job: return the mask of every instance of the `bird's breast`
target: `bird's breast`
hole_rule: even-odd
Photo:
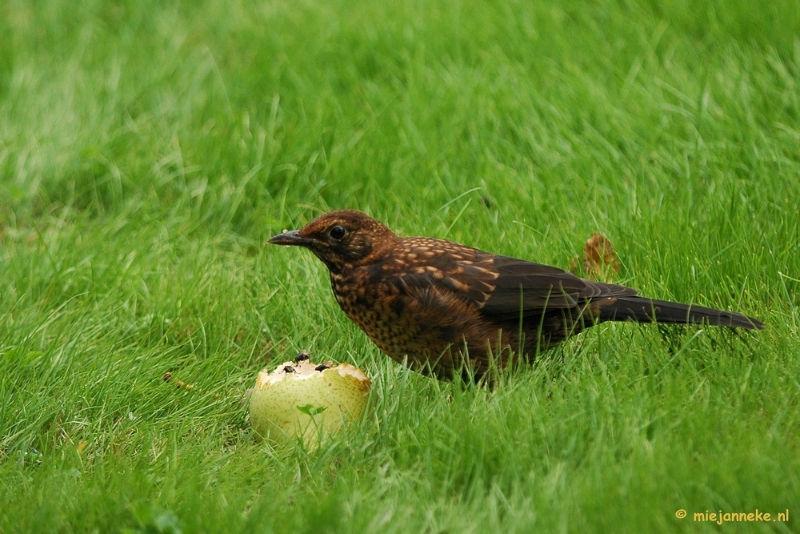
[[[364,331],[383,352],[400,361],[403,356],[420,352],[417,344],[430,328],[416,311],[418,304],[402,291],[403,286],[390,276],[372,277],[368,268],[331,274],[331,283],[336,300],[346,315]]]
[[[417,280],[415,284],[409,284],[409,274],[405,270],[397,272],[387,268],[378,269],[366,267],[331,273],[331,283],[335,298],[346,315],[363,330],[384,353],[400,362],[406,361],[412,368],[423,369],[430,364],[436,374],[446,375],[454,364],[451,347],[458,351],[467,345],[472,359],[478,362],[485,360],[488,346],[507,346],[515,343],[509,336],[516,331],[517,326],[501,333],[501,328],[482,319],[479,306],[446,287],[439,287],[434,283],[424,284]]]

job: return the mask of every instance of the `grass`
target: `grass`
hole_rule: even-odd
[[[762,6],[744,1],[592,2],[379,1],[223,2],[9,2],[0,8],[0,318],[0,532],[626,532],[797,531],[800,514],[800,299],[800,4],[781,0]],[[742,334],[708,328],[662,329],[621,324],[601,325],[504,377],[493,392],[425,379],[387,360],[337,308],[322,265],[307,253],[264,245],[269,236],[339,206],[365,210],[402,233],[443,237],[501,253],[566,267],[593,231],[609,236],[622,261],[619,279],[649,295],[741,311],[767,321],[767,331]],[[279,454],[253,440],[242,399],[261,367],[288,359],[299,349],[361,366],[375,379],[370,414],[361,426],[310,456],[300,448]],[[755,512],[790,512],[790,522],[694,522],[693,512]],[[195,389],[179,389],[161,380],[166,370]]]

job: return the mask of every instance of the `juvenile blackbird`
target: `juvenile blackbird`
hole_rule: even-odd
[[[558,268],[485,252],[445,240],[421,237],[399,237],[383,224],[358,211],[340,210],[322,215],[299,230],[285,232],[270,239],[269,244],[308,247],[328,268],[335,298],[346,315],[359,326],[384,353],[420,372],[448,380],[468,367],[475,378],[483,377],[492,362],[502,369],[514,352],[529,360],[540,350],[550,347],[583,330],[604,321],[625,321],[690,324],[694,323],[762,330],[763,322],[738,313],[641,297],[633,288],[585,280]]]

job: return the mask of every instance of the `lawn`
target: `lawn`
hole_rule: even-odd
[[[798,532],[800,527],[800,3],[795,0],[624,1],[353,0],[138,2],[8,0],[0,5],[0,437],[0,533],[33,532],[383,532]],[[767,322],[764,332],[604,323],[502,376],[493,389],[430,380],[390,361],[337,309],[324,266],[306,251],[266,245],[268,238],[333,208],[367,211],[402,235],[435,235],[494,252],[568,268],[594,231],[609,237],[622,265],[614,279],[650,296],[739,311]],[[288,360],[303,348],[317,359],[352,362],[367,371],[374,383],[365,420],[312,453],[297,446],[278,451],[256,440],[248,424],[245,394],[260,369]],[[707,513],[754,513],[752,521],[714,521]]]

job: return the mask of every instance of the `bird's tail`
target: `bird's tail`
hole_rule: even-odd
[[[764,323],[758,320],[739,313],[720,310],[704,307],[638,297],[619,297],[615,302],[601,306],[599,317],[600,321],[623,321],[630,320],[642,323],[653,322],[671,324],[705,324],[716,326],[734,327],[748,329],[764,329]]]

